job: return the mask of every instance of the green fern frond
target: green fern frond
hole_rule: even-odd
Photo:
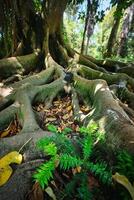
[[[48,185],[49,180],[52,178],[53,178],[53,172],[55,169],[55,165],[54,160],[52,160],[48,161],[48,162],[41,165],[37,170],[37,171],[33,176],[34,179],[39,182],[42,188],[44,189],[45,186]]]
[[[52,142],[52,138],[48,137],[44,137],[46,138],[42,138],[38,141],[37,142],[36,144],[37,148],[41,149],[39,150],[44,150],[44,147],[48,145],[48,144]]]
[[[55,143],[52,142],[48,144],[49,145],[44,146],[44,151],[47,155],[54,156],[57,154],[57,148],[55,144]]]
[[[87,134],[88,132],[88,128],[83,126],[79,128],[79,132],[83,134]]]
[[[76,167],[81,165],[82,163],[82,161],[78,158],[76,156],[72,156],[68,154],[62,154],[60,157],[60,168],[65,170],[69,170],[68,169]]]
[[[63,154],[65,153],[73,155],[77,154],[76,153],[76,151],[74,145],[73,145],[71,140],[66,137],[65,135],[61,134],[57,134],[57,137],[54,138],[53,141],[56,145],[58,150],[58,153],[63,153]]]
[[[134,157],[130,155],[127,151],[124,151],[120,152],[117,156],[117,164],[115,168],[117,169],[115,170],[122,174],[126,176],[129,180],[134,181],[134,168],[133,170],[134,164]]]
[[[93,123],[88,126],[89,127],[83,127],[85,126],[80,127],[79,132],[80,130],[80,133],[86,134],[90,134],[90,135],[97,131],[98,127],[97,123],[93,122]]]
[[[75,192],[76,186],[78,182],[77,174],[75,175],[74,175],[72,179],[66,186],[64,191],[68,197],[72,197],[72,196]]]
[[[68,134],[72,132],[72,129],[68,127],[65,127],[63,131],[61,132],[64,134]]]
[[[88,129],[88,133],[92,134],[97,131],[98,127],[98,126],[96,122],[92,122],[87,128]]]
[[[55,133],[59,132],[58,131],[57,127],[56,126],[52,124],[48,124],[47,128],[48,130],[49,131]]]
[[[95,163],[89,162],[91,163],[88,163],[87,167],[94,175],[99,177],[100,181],[104,184],[111,184],[112,182],[112,174],[111,170],[108,170],[108,168],[107,164],[103,162],[94,164]]]
[[[82,200],[91,200],[92,198],[92,194],[89,187],[88,181],[88,177],[86,172],[81,173],[82,177],[81,175],[80,183],[79,187],[77,189],[78,193],[77,197]]]
[[[78,195],[77,195],[79,199],[84,200],[91,200],[92,198],[92,194],[87,184],[83,184],[85,185],[81,185],[77,190],[78,190]]]
[[[92,152],[92,139],[90,135],[88,135],[84,138],[83,145],[83,150],[82,148],[83,152],[83,156],[84,160],[88,159],[90,156]]]

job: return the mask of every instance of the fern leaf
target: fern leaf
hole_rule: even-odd
[[[37,148],[41,149],[39,150],[44,150],[44,146],[48,145],[52,140],[52,138],[46,137],[45,138],[41,138],[39,141],[38,140],[36,144]]]
[[[91,162],[91,163],[88,164],[89,171],[90,169],[91,171],[94,175],[99,177],[100,181],[104,184],[111,184],[112,182],[112,174],[111,170],[108,170],[107,168],[107,164],[103,162],[101,163],[97,163],[95,164]]]
[[[77,197],[82,200],[91,200],[92,198],[92,194],[89,187],[88,181],[88,177],[86,173],[85,172],[80,174],[83,176],[81,176],[80,183],[79,187],[77,189],[78,193]]]
[[[78,158],[76,156],[72,156],[68,154],[62,154],[60,157],[60,168],[65,170],[69,170],[68,169],[76,167],[81,165],[82,163],[82,161]]]
[[[55,125],[51,124],[50,123],[47,127],[47,128],[50,132],[57,133],[58,131],[57,127]]]
[[[88,135],[84,138],[83,147],[83,154],[84,160],[88,159],[90,156],[92,152],[92,140],[90,135]]]
[[[50,160],[50,161],[41,165],[37,170],[37,171],[33,176],[34,179],[39,182],[42,188],[44,189],[44,186],[48,185],[48,181],[52,178],[53,178],[53,172],[55,168],[54,160]]]
[[[134,180],[134,172],[133,168],[134,164],[134,157],[132,157],[127,151],[123,151],[119,153],[117,157],[117,161],[116,170],[122,174],[124,174],[129,180],[133,182]]]
[[[47,155],[54,156],[57,154],[57,149],[56,145],[52,142],[48,144],[49,145],[44,146],[44,151]]]

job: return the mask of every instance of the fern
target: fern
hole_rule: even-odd
[[[58,131],[57,127],[56,126],[52,124],[48,124],[47,128],[50,132],[57,133]]]
[[[132,157],[127,151],[124,151],[120,152],[117,156],[117,163],[115,168],[117,169],[115,170],[122,174],[126,176],[130,181],[134,181],[134,168],[133,170],[134,166],[134,157]]]
[[[38,141],[37,142],[36,144],[37,148],[41,149],[39,150],[44,150],[44,147],[50,143],[51,141],[52,143],[52,138],[48,137],[44,137],[46,138],[42,138]]]
[[[90,134],[90,135],[97,131],[98,127],[98,126],[95,122],[91,124],[87,127],[83,127],[85,126],[80,127],[79,132],[80,130],[80,133],[86,134]]]
[[[87,164],[87,168],[91,170],[91,171],[94,175],[99,177],[100,181],[104,184],[111,184],[112,182],[112,174],[111,170],[106,169],[108,168],[106,163],[103,162],[94,164],[94,163],[91,162]]]
[[[74,175],[72,179],[66,186],[64,191],[66,194],[66,196],[71,197],[73,197],[71,196],[75,194],[75,190],[77,186],[77,184],[78,184],[80,180],[78,174]]]
[[[72,129],[68,127],[65,127],[63,131],[61,132],[64,134],[68,134],[72,132]]]
[[[87,181],[85,181],[85,182],[81,184],[79,188],[76,190],[78,190],[78,194],[77,197],[82,200],[91,200],[92,198],[92,194],[87,183]]]
[[[76,167],[81,165],[82,163],[82,161],[78,158],[76,156],[72,156],[68,154],[62,154],[60,157],[60,168],[65,170],[69,170],[68,169]]]
[[[78,181],[79,185],[77,187],[77,191],[78,193],[76,197],[79,199],[84,200],[91,200],[92,198],[92,192],[90,191],[88,179],[89,179],[87,172],[85,171],[86,172],[81,172],[81,173],[77,175],[79,179],[79,183]]]
[[[92,152],[92,140],[90,135],[87,135],[84,139],[83,146],[83,150],[82,148],[83,152],[83,159],[86,160],[89,158]]]
[[[67,136],[68,132],[70,135],[71,129],[69,128],[64,129],[63,133],[58,133],[57,128],[54,126],[49,125],[47,129],[51,131],[56,133],[55,137],[45,138],[42,139],[38,141],[37,146],[39,149],[43,150],[46,154],[50,156],[50,160],[46,163],[42,164],[37,170],[37,174],[34,174],[34,179],[39,182],[42,188],[44,188],[49,182],[52,177],[53,179],[53,173],[56,167],[57,167],[55,164],[58,157],[58,164],[61,170],[67,170],[81,166],[81,171],[75,175],[65,189],[65,195],[64,193],[65,197],[69,191],[67,188],[71,188],[70,193],[71,194],[67,196],[71,196],[75,187],[79,196],[74,196],[85,200],[91,199],[91,193],[89,189],[88,182],[88,175],[89,170],[95,175],[99,177],[100,181],[104,184],[110,184],[112,179],[112,175],[110,170],[108,170],[107,164],[103,162],[94,164],[95,163],[91,162],[89,158],[90,158],[93,152],[93,146],[92,133],[95,133],[98,127],[95,125],[91,126],[93,127],[87,128],[83,127],[80,129],[81,133],[85,133],[82,136],[75,138],[75,146],[73,143]],[[80,151],[76,150],[78,146]]]
[[[97,131],[98,127],[97,123],[93,122],[87,127],[89,133],[92,134]]]
[[[47,155],[54,156],[57,154],[57,149],[56,145],[52,142],[48,144],[49,145],[44,146],[44,151]]]
[[[55,163],[53,159],[49,161],[48,162],[43,164],[37,169],[37,173],[34,174],[33,177],[36,181],[38,181],[43,189],[44,189],[45,186],[48,185],[48,181],[52,178],[53,178],[53,173],[55,169]]]

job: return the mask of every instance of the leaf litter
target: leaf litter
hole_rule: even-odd
[[[53,101],[51,108],[47,109],[46,108],[44,104],[40,104],[34,107],[35,110],[39,113],[42,118],[42,123],[41,127],[45,130],[47,130],[47,126],[50,124],[57,126],[59,132],[61,132],[67,127],[71,128],[73,132],[77,132],[79,128],[79,122],[74,119],[72,103],[71,98],[70,96],[66,96],[61,99],[60,98]],[[87,114],[89,112],[89,108],[87,106],[83,105],[81,105],[81,111],[85,114]]]

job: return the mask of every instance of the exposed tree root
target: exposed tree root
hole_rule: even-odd
[[[88,79],[102,79],[107,81],[108,85],[116,84],[118,85],[123,82],[125,86],[126,85],[129,84],[132,88],[133,90],[134,88],[134,79],[130,77],[126,74],[122,73],[116,73],[116,74],[114,73],[112,74],[100,72],[96,70],[94,70],[85,66],[80,66],[79,69],[79,74]]]
[[[82,122],[86,125],[90,125],[91,122],[94,121],[98,123],[101,131],[103,131],[106,135],[107,139],[107,143],[117,149],[117,148],[121,147],[126,148],[130,151],[134,153],[134,123],[120,106],[117,100],[113,98],[111,92],[108,87],[107,83],[103,80],[88,80],[84,79],[77,75],[75,75],[75,87],[78,93],[79,92],[83,97],[83,98],[87,100],[87,102],[92,102],[92,110]]]
[[[27,74],[31,71],[35,70],[35,69],[40,66],[37,66],[39,62],[39,59],[41,59],[40,52],[36,51],[38,52],[32,53],[33,54],[18,57],[14,57],[6,58],[0,60],[0,79],[9,77],[15,74]]]
[[[53,60],[49,53],[45,60],[47,69],[35,75],[26,78],[10,85],[11,89],[11,93],[0,101],[0,129],[3,130],[8,126],[16,114],[22,127],[22,129],[18,135],[0,139],[0,157],[13,150],[19,150],[23,144],[31,138],[31,140],[23,150],[24,156],[24,163],[20,165],[12,176],[12,177],[0,190],[0,196],[2,200],[7,200],[11,195],[11,199],[25,199],[24,197],[31,185],[31,176],[37,166],[43,161],[43,156],[35,147],[39,138],[52,136],[53,134],[42,130],[35,116],[35,112],[32,106],[41,102],[45,103],[46,107],[50,107],[55,97],[65,89],[65,85],[71,87],[72,97],[72,102],[75,118],[87,126],[91,124],[94,120],[99,126],[99,128],[106,136],[107,145],[111,148],[117,149],[122,147],[127,149],[130,152],[134,153],[134,124],[132,111],[130,116],[130,110],[125,107],[114,97],[107,84],[115,84],[119,85],[121,81],[125,86],[129,85],[134,89],[134,80],[125,74],[113,74],[109,73],[105,70],[100,70],[100,67],[91,63],[86,58],[82,57],[83,64],[88,64],[88,67],[76,64],[81,60],[74,59],[70,63],[71,68],[69,70],[73,75],[73,81],[71,84],[64,81],[65,74],[65,70]],[[85,115],[80,111],[79,100],[78,95],[82,98],[87,105],[92,106],[92,111]],[[126,90],[126,92],[130,94],[130,92]],[[5,192],[8,191],[8,194]]]
[[[0,190],[0,199],[3,200],[19,200],[26,199],[27,191],[31,189],[30,188],[32,185],[32,180],[31,178],[36,169],[44,160],[45,159],[37,159],[39,160],[30,161],[26,163],[24,163],[17,167],[17,170],[16,168],[15,172],[10,179],[7,184],[3,186]]]

